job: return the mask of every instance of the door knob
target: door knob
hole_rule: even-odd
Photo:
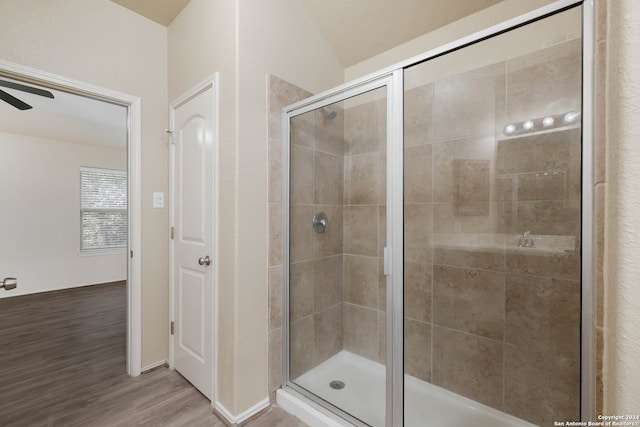
[[[204,265],[208,266],[211,264],[211,260],[209,256],[208,255],[204,257],[200,257],[198,261],[199,265]]]
[[[15,278],[6,278],[1,282],[0,283],[0,288],[4,288],[6,290],[11,290],[16,288],[17,286],[17,279]]]

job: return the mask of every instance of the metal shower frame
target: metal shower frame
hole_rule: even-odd
[[[283,308],[283,388],[289,393],[305,398],[306,402],[340,424],[346,422],[358,426],[367,426],[341,409],[330,404],[290,381],[289,377],[289,258],[290,119],[294,117],[379,88],[387,88],[387,245],[384,264],[387,281],[387,330],[392,332],[387,335],[386,388],[386,426],[402,426],[404,413],[403,319],[403,124],[404,70],[413,65],[433,59],[576,7],[582,7],[582,133],[581,282],[581,417],[583,421],[591,420],[594,414],[595,392],[594,281],[592,267],[594,237],[593,224],[594,108],[593,104],[594,82],[595,0],[560,0],[553,3],[437,48],[283,108]]]

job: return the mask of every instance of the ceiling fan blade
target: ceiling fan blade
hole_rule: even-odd
[[[0,99],[10,104],[16,108],[22,110],[27,110],[32,108],[33,107],[29,105],[18,99],[6,92],[2,90],[0,90]]]
[[[0,79],[0,86],[22,91],[41,96],[49,98],[54,98],[54,95],[50,91],[21,84]]]

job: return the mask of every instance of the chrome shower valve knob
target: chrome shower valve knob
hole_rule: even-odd
[[[323,233],[326,231],[327,223],[327,218],[324,212],[321,212],[313,216],[312,224],[313,230],[317,233]]]

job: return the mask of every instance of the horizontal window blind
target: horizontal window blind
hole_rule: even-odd
[[[107,249],[126,248],[127,244],[127,177],[124,171],[98,169],[82,167],[81,171],[81,251]]]

